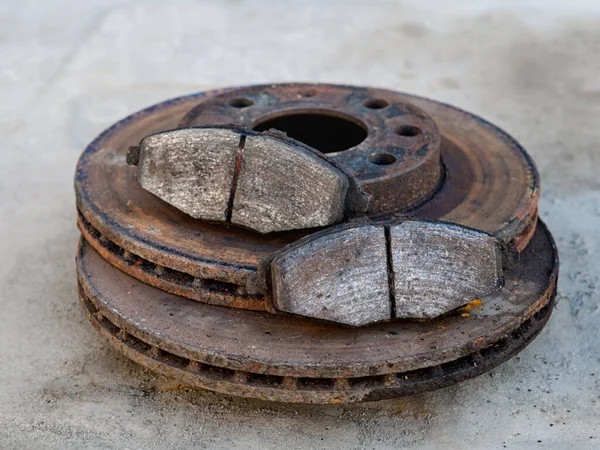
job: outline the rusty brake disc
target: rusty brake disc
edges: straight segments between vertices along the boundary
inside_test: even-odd
[[[558,267],[556,251],[549,232],[537,223],[538,175],[528,155],[510,136],[476,116],[434,101],[386,90],[328,85],[288,84],[259,86],[198,94],[168,101],[134,114],[106,130],[84,152],[77,167],[76,186],[79,225],[83,236],[78,255],[79,295],[93,325],[124,353],[147,366],[193,385],[224,392],[273,400],[319,403],[364,401],[435,389],[485,372],[522,349],[545,324],[553,307]],[[224,223],[195,219],[142,188],[136,178],[136,168],[126,164],[127,153],[147,136],[172,129],[213,126],[232,126],[258,133],[275,128],[314,149],[352,178],[372,198],[364,220],[393,224],[405,217],[438,219],[488,233],[521,258],[503,273],[505,287],[429,320],[396,320],[355,328],[275,312],[268,292],[250,289],[263,260],[305,237],[324,233],[305,229],[263,234]]]

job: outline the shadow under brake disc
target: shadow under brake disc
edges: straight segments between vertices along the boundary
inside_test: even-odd
[[[558,267],[557,253],[551,234],[538,219],[539,178],[532,161],[523,148],[502,130],[474,115],[431,100],[386,90],[321,84],[279,84],[212,91],[171,100],[139,112],[113,125],[88,146],[78,164],[76,178],[78,222],[82,235],[77,260],[80,300],[89,320],[118,350],[145,366],[190,385],[231,394],[285,402],[344,403],[382,399],[435,389],[482,374],[521,351],[546,324],[554,305]]]

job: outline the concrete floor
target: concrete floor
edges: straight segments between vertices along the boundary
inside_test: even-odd
[[[1,0],[0,9],[0,198],[3,203],[0,231],[0,448],[316,448],[585,449],[600,448],[600,317],[599,306],[600,152],[600,1],[452,1],[401,2],[336,0],[295,2],[237,1],[21,1]],[[336,82],[371,85],[408,91],[442,100],[479,114],[509,131],[526,147],[537,162],[544,183],[540,213],[556,237],[560,251],[559,306],[543,334],[519,356],[486,375],[460,385],[414,397],[348,407],[325,407],[278,405],[183,389],[177,383],[156,376],[120,356],[105,343],[85,320],[76,301],[74,256],[77,237],[72,179],[77,158],[87,143],[107,126],[130,112],[171,97],[224,85],[290,80]]]

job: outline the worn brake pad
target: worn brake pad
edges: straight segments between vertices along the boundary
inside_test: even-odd
[[[214,126],[177,129],[148,136],[143,139],[138,147],[133,147],[128,156],[128,163],[138,166],[137,179],[143,188],[194,218],[231,223],[263,233],[327,226],[342,222],[355,214],[367,211],[369,197],[360,187],[352,175],[328,160],[326,156],[314,149],[277,132],[254,132],[231,127]]]
[[[316,233],[283,248],[269,258],[260,269],[259,276],[265,278],[264,289],[271,292],[273,308],[279,311],[356,326],[398,318],[409,319],[429,319],[463,306],[471,301],[491,294],[502,287],[504,281],[503,270],[509,265],[510,251],[503,242],[492,235],[455,224],[436,221],[410,219],[400,222],[345,224]]]

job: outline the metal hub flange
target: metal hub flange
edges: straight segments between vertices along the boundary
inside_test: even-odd
[[[273,128],[286,132],[288,136],[304,143],[327,155],[331,160],[355,175],[365,190],[373,196],[369,208],[371,215],[405,211],[429,199],[439,188],[443,175],[440,153],[441,135],[434,119],[410,100],[399,94],[381,90],[329,85],[284,85],[259,86],[237,89],[208,99],[191,109],[179,123],[177,127],[183,127],[219,124],[235,124],[250,130],[265,131]]]

